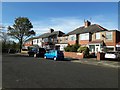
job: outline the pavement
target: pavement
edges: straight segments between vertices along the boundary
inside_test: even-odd
[[[88,64],[93,65],[102,66],[116,68],[120,68],[120,62],[112,60],[111,61],[109,60],[96,60],[96,58],[83,58],[85,59],[74,60],[70,61],[72,62],[84,64]]]
[[[83,64],[88,64],[93,65],[102,66],[114,68],[120,68],[120,62],[115,60],[98,60],[95,58],[88,58],[80,59],[76,59],[65,57],[66,62],[67,60],[71,62]],[[21,55],[28,56],[28,54],[26,54],[22,53],[24,54],[18,53],[15,55]]]

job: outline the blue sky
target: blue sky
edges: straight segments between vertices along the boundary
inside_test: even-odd
[[[57,31],[60,30],[66,33],[84,25],[84,19],[89,20],[90,20],[92,24],[98,24],[108,29],[117,29],[118,27],[118,3],[116,2],[77,2],[38,2],[3,2],[2,5],[2,22],[4,26],[6,26],[13,25],[15,18],[19,17],[20,16],[24,17],[28,17],[32,23],[34,28],[32,29],[36,31],[37,35],[39,35],[43,33],[48,32],[51,27]]]

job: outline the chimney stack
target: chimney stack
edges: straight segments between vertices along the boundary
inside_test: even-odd
[[[91,22],[87,20],[88,21],[84,21],[84,27],[86,28],[91,25]]]
[[[50,29],[50,33],[54,32],[54,29]]]

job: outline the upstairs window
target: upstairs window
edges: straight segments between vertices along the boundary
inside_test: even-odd
[[[71,39],[72,41],[76,39],[75,38],[74,36],[71,36]]]
[[[65,38],[66,42],[68,39],[69,38]]]
[[[96,39],[100,39],[100,33],[96,33]]]
[[[48,38],[44,38],[43,40],[44,42],[48,42]]]
[[[76,35],[70,35],[69,38],[70,41],[75,41],[76,39]]]
[[[42,41],[42,39],[38,39],[38,43],[41,43]]]
[[[35,44],[37,44],[37,39],[34,39],[33,42]]]
[[[112,32],[106,32],[106,39],[108,40],[112,40]]]
[[[89,40],[89,33],[83,33],[85,34],[80,34],[80,40]]]
[[[60,39],[60,42],[62,42],[62,39]]]

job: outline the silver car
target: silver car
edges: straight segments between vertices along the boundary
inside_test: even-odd
[[[105,53],[105,58],[110,59],[115,59],[120,60],[120,51],[117,51],[113,52],[109,52]]]

